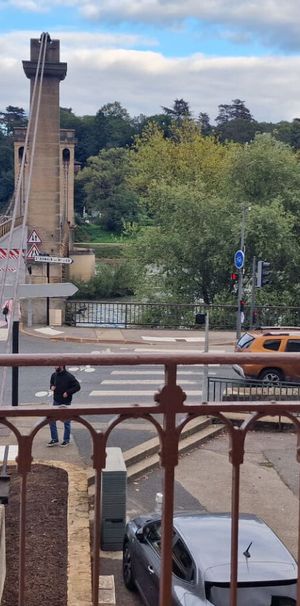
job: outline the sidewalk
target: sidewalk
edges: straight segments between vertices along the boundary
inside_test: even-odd
[[[204,345],[205,335],[203,330],[178,330],[139,328],[126,329],[114,328],[100,328],[78,327],[64,326],[58,327],[36,326],[32,327],[22,326],[20,331],[24,334],[33,337],[70,342],[114,344],[133,344],[156,345],[163,343],[167,345],[175,342],[179,343],[199,344]],[[234,345],[236,339],[236,335],[234,331],[211,331],[209,333],[209,345]]]

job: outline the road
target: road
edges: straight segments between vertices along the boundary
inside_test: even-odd
[[[67,368],[76,375],[81,385],[81,391],[74,396],[73,402],[84,406],[88,404],[97,404],[101,407],[102,403],[137,402],[143,404],[153,402],[153,394],[163,385],[164,377],[164,366],[158,367],[140,366],[136,368],[132,367],[70,366]],[[20,353],[91,353],[112,351],[117,352],[132,351],[136,353],[148,351],[180,351],[199,351],[203,351],[203,344],[158,341],[154,346],[147,343],[138,345],[114,345],[109,348],[105,345],[98,344],[63,342],[30,337],[26,335],[20,334]],[[19,404],[31,403],[52,404],[52,394],[49,389],[49,380],[52,368],[42,367],[36,368],[28,367],[19,369]],[[123,422],[121,426],[113,431],[108,446],[120,446],[122,450],[126,450],[155,436],[153,425],[141,419]],[[188,402],[197,402],[202,396],[203,366],[183,366],[178,369],[178,381],[186,393]],[[73,424],[72,433],[81,455],[86,463],[90,464],[91,449],[90,440],[85,429],[78,425]],[[11,371],[0,369],[0,383],[5,372],[5,385],[4,402],[11,403]],[[234,376],[231,368],[209,366],[209,376]],[[96,428],[101,429],[110,419],[112,415],[95,415],[92,419]],[[224,352],[226,347],[214,347],[213,351]],[[0,342],[0,353],[5,351],[6,343]],[[230,352],[231,346],[227,347]]]

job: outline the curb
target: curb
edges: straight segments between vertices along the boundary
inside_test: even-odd
[[[71,342],[78,343],[102,343],[107,345],[112,344],[141,344],[142,341],[122,339],[113,339],[103,340],[100,338],[87,337],[67,336],[66,335],[62,336],[55,335],[53,336],[49,335],[37,334],[29,331],[25,329],[21,326],[19,331],[24,335],[35,338],[53,341]]]
[[[55,341],[69,342],[80,343],[102,343],[106,345],[113,344],[119,345],[123,344],[150,345],[157,345],[157,342],[150,343],[152,342],[145,343],[143,340],[129,339],[124,338],[120,339],[110,339],[91,337],[83,337],[68,335],[59,336],[59,335],[54,336],[34,333],[27,330],[21,324],[20,328],[20,332],[25,335],[34,338]],[[215,342],[211,343],[211,346],[225,346],[227,345],[234,346],[235,342],[231,340],[229,341]],[[175,340],[173,344],[176,344]]]

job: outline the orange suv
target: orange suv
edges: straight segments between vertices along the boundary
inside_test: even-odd
[[[300,329],[291,329],[279,327],[277,328],[263,329],[243,334],[236,344],[235,351],[243,353],[244,351],[257,353],[278,352],[300,352]],[[246,364],[234,365],[233,368],[238,374],[244,378],[258,379],[270,383],[277,383],[283,381],[300,382],[300,362],[296,360],[283,363],[270,367],[266,358],[266,363],[256,364]]]

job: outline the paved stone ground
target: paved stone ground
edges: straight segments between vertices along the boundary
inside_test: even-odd
[[[289,549],[296,555],[297,549],[299,464],[296,460],[296,434],[290,431],[252,431],[247,435],[245,459],[241,469],[241,499],[240,508],[242,512],[255,513],[265,520],[283,540]],[[181,457],[176,472],[175,509],[182,509],[184,502],[190,510],[205,508],[210,511],[231,511],[231,479],[232,467],[228,457],[229,442],[226,434],[222,434]],[[153,505],[155,492],[162,490],[162,473],[158,470],[145,475],[128,487],[128,507],[132,516],[141,511],[149,511],[149,503]]]

